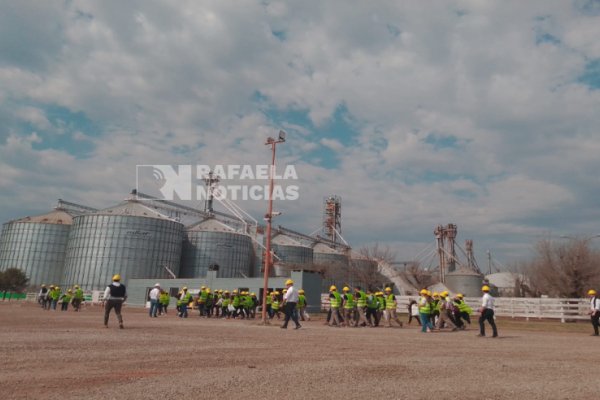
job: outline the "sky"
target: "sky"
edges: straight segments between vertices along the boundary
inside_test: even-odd
[[[282,214],[274,222],[307,234],[320,228],[325,196],[334,194],[342,197],[342,235],[355,249],[377,243],[394,249],[399,260],[410,260],[434,241],[433,228],[440,224],[457,224],[459,245],[472,238],[479,266],[485,265],[487,249],[501,266],[529,258],[538,239],[565,236],[589,237],[600,232],[600,0],[550,1],[368,1],[349,0],[313,1],[174,1],[0,1],[0,222],[50,211],[59,198],[103,209],[125,199],[136,183],[136,165],[267,165],[272,155],[264,140],[285,129],[288,140],[277,146],[277,165],[293,165],[299,179],[290,182],[298,186],[298,199],[274,202]],[[239,201],[239,205],[261,221],[266,209],[266,200]],[[185,204],[201,208],[200,201]]]

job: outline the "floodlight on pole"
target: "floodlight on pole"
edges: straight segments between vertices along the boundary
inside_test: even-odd
[[[266,237],[265,259],[264,262],[264,279],[262,301],[262,323],[266,325],[268,322],[266,309],[268,286],[268,280],[272,261],[271,244],[272,218],[282,213],[278,212],[273,212],[273,206],[272,201],[274,186],[275,164],[276,145],[285,142],[286,132],[280,129],[277,140],[271,137],[267,138],[265,145],[270,145],[272,153],[271,166],[269,177],[269,185],[268,208],[267,214],[265,216],[265,221],[267,222]]]

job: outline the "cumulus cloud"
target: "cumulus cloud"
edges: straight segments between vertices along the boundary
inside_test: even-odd
[[[514,2],[507,4],[461,0],[443,3],[401,2],[286,2],[278,1],[203,2],[189,1],[136,1],[12,2],[0,16],[0,197],[2,221],[49,208],[49,198],[63,198],[104,207],[122,199],[135,183],[135,164],[268,164],[271,156],[264,140],[284,128],[288,133],[288,142],[278,147],[278,163],[295,165],[299,174],[300,200],[277,205],[284,212],[279,222],[306,233],[319,228],[323,195],[337,194],[343,197],[343,235],[356,246],[377,242],[392,244],[406,260],[432,240],[432,229],[437,223],[458,223],[460,233],[476,241],[476,249],[495,248],[507,261],[523,255],[542,232],[596,233],[597,208],[600,137],[600,91],[580,79],[590,61],[600,58],[598,39],[599,15],[584,2]],[[264,213],[265,203],[249,202],[241,205],[256,215]],[[351,129],[327,130],[338,119],[352,120]]]

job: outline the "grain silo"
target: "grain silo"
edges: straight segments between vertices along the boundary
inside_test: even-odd
[[[481,295],[481,289],[484,276],[477,272],[467,268],[460,268],[445,275],[445,284],[453,293],[461,293],[467,297],[477,297]]]
[[[280,233],[272,238],[271,245],[272,250],[274,253],[274,266],[275,274],[279,276],[287,276],[292,269],[300,268],[303,266],[312,267],[313,261],[313,248],[304,245],[298,241],[287,235]]]
[[[43,284],[63,284],[62,276],[69,233],[73,219],[72,215],[60,208],[56,208],[53,212],[37,216],[23,218],[5,223],[0,238],[0,272],[10,268],[18,268],[25,272],[31,286],[37,286]]]
[[[78,284],[88,290],[104,288],[111,280],[112,274],[120,273],[123,280],[134,278],[159,278],[169,276],[165,266],[176,274],[179,272],[183,235],[183,225],[136,200],[127,200],[125,203],[90,214],[74,217],[67,247],[65,266],[65,279],[68,284]]]
[[[218,265],[217,278],[234,278],[250,276],[255,256],[252,239],[249,235],[236,232],[233,228],[213,218],[209,218],[187,228],[185,233],[180,274],[180,278],[195,278],[204,277],[211,266]]]

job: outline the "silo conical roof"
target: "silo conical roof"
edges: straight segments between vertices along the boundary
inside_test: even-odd
[[[235,229],[230,226],[223,223],[213,218],[207,219],[192,225],[185,229],[189,232],[196,232],[200,231],[215,232],[223,232],[238,233]]]
[[[126,200],[125,202],[96,212],[94,215],[109,215],[130,216],[154,218],[156,219],[173,220],[173,219],[152,208],[145,205],[141,202],[134,200]]]
[[[61,209],[57,209],[45,214],[34,216],[28,216],[14,221],[12,222],[27,223],[37,223],[58,224],[71,225],[73,221],[73,216],[67,212]]]

